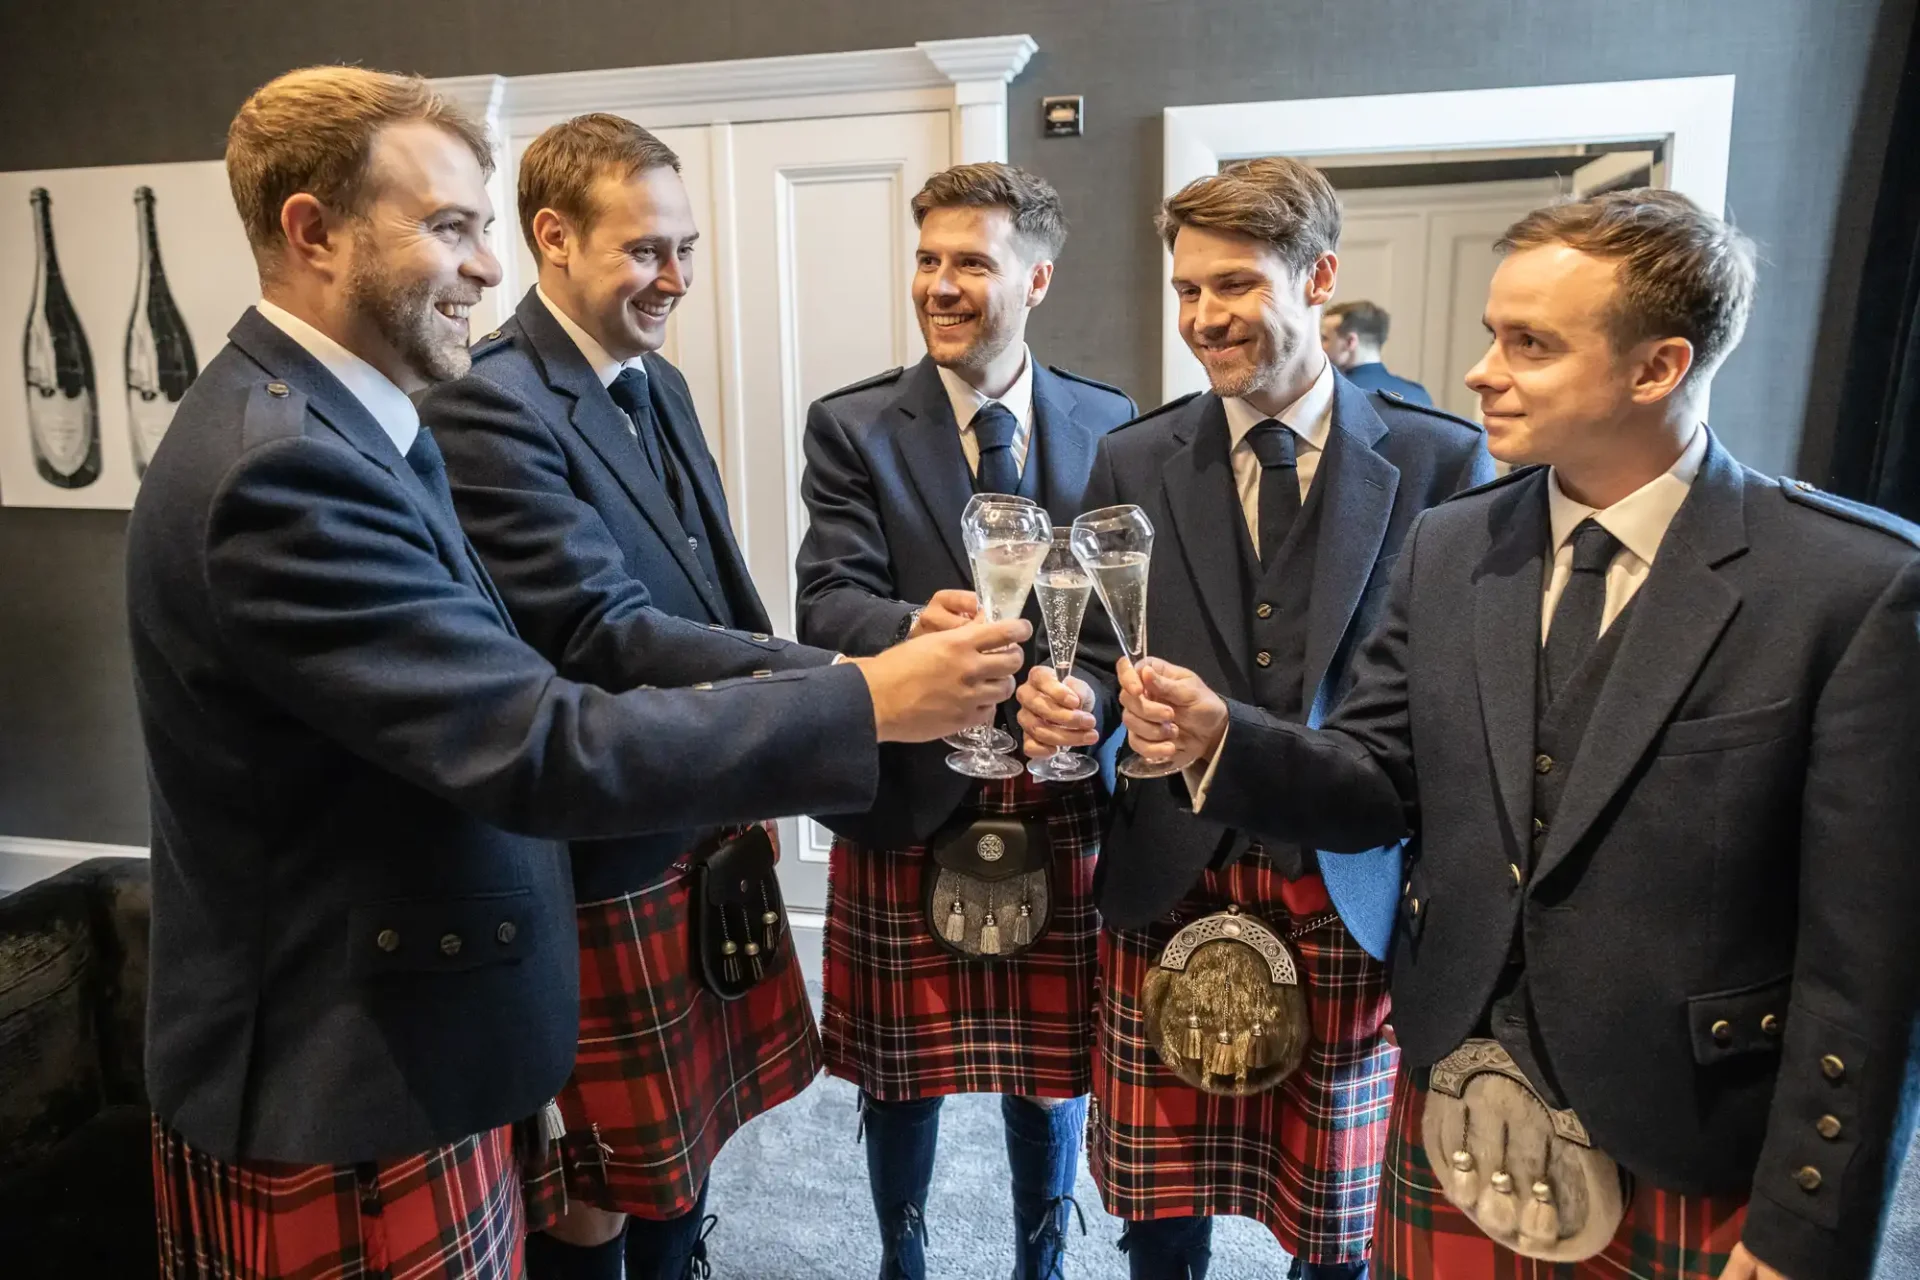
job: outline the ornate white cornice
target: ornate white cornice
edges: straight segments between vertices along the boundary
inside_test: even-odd
[[[917,42],[916,48],[952,83],[983,80],[1007,84],[1020,74],[1038,47],[1031,35],[1021,35],[971,38]]]

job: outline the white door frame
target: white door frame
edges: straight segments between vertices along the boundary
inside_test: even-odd
[[[1716,214],[1724,210],[1735,76],[1719,76],[1177,107],[1164,110],[1163,194],[1171,195],[1193,179],[1216,172],[1224,161],[1266,155],[1296,156],[1563,145],[1582,142],[1666,139],[1669,186]],[[1162,400],[1206,388],[1205,375],[1177,333],[1178,302],[1167,289],[1163,291]],[[1171,257],[1163,251],[1163,267],[1170,274]]]

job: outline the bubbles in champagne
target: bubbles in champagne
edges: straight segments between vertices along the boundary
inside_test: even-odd
[[[974,578],[985,620],[998,621],[1019,617],[1023,611],[1039,566],[1050,548],[1048,542],[993,542],[982,547],[973,559]]]
[[[1126,656],[1136,661],[1145,653],[1149,554],[1141,551],[1117,551],[1103,553],[1082,561],[1093,576],[1094,585],[1109,615]]]
[[[1034,583],[1046,630],[1051,662],[1058,676],[1064,681],[1071,673],[1085,609],[1093,586],[1092,579],[1083,572],[1062,569],[1041,573]]]

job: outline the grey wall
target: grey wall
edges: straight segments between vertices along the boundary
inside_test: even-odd
[[[1729,205],[1768,258],[1757,313],[1715,390],[1715,424],[1753,465],[1820,475],[1832,407],[1819,374],[1844,346],[1896,68],[1881,50],[1902,48],[1913,0],[1341,0],[978,0],[966,6],[863,0],[708,0],[676,6],[617,0],[448,0],[429,7],[360,0],[310,6],[228,0],[8,4],[0,48],[0,170],[217,158],[228,118],[249,89],[291,65],[339,59],[433,75],[537,72],[908,45],[920,39],[1030,32],[1042,49],[1011,92],[1012,158],[1049,176],[1061,191],[1075,228],[1054,294],[1036,319],[1033,342],[1044,358],[1122,384],[1149,400],[1157,387],[1160,257],[1148,223],[1159,188],[1159,111],[1169,105],[1730,73],[1738,76]],[[144,794],[124,662],[117,518],[0,511],[0,832],[118,841],[145,837]],[[1037,100],[1045,93],[1085,93],[1089,130],[1080,140],[1041,140]]]

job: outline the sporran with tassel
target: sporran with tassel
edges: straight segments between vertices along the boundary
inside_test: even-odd
[[[772,971],[779,949],[787,936],[784,906],[776,874],[777,852],[765,827],[754,825],[694,860],[695,888],[691,914],[696,967],[704,985],[719,998],[730,1001],[742,998]]]
[[[933,836],[927,844],[930,866],[924,879],[923,908],[930,933],[946,950],[968,959],[1001,960],[1016,957],[1034,946],[1044,935],[1053,917],[1052,858],[1046,822],[1000,816],[978,817],[964,813]]]

